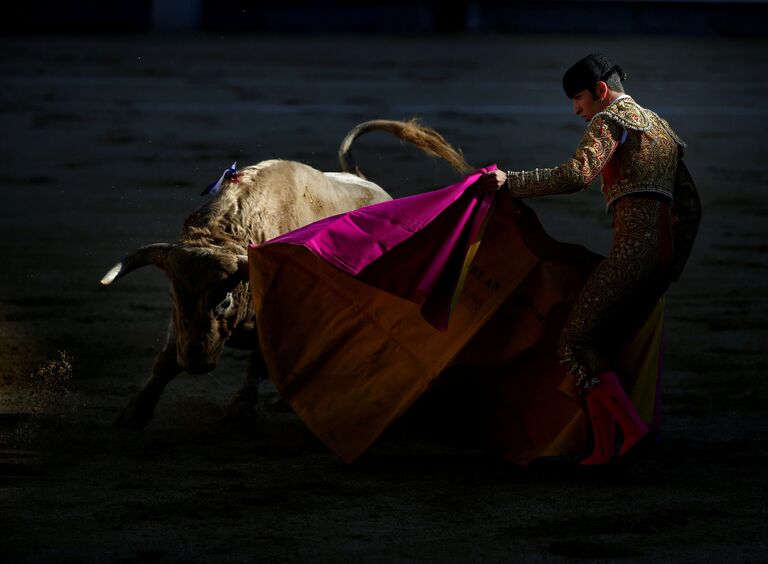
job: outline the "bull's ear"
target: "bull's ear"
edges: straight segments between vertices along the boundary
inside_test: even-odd
[[[238,263],[238,267],[236,275],[240,281],[245,282],[249,281],[249,274],[248,255],[237,255]]]
[[[140,248],[126,256],[122,261],[114,265],[104,276],[100,281],[102,285],[108,285],[136,269],[153,263],[163,270],[168,251],[174,246],[167,243],[154,243]]]

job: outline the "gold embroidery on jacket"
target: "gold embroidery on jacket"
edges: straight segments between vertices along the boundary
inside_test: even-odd
[[[602,111],[595,115],[605,117],[628,129],[640,131],[647,131],[652,125],[648,111],[637,104],[631,97],[627,96],[616,101],[608,106]]]
[[[616,124],[602,118],[596,118],[591,121],[573,157],[558,167],[539,169],[533,171],[511,172],[510,177],[510,186],[513,197],[520,198],[574,192],[585,189],[600,172],[613,154],[621,134],[621,128]]]
[[[651,110],[646,110],[649,112],[659,121],[661,125],[667,133],[672,137],[675,142],[683,148],[687,148],[687,144],[676,134],[667,121]]]
[[[604,182],[602,188],[607,208],[619,197],[629,194],[644,192],[660,193],[672,200],[675,176],[680,150],[680,146],[676,139],[669,134],[669,125],[665,126],[655,113],[647,111],[647,116],[650,127],[644,131],[629,130],[626,141],[615,153],[613,166],[619,172],[611,184]]]
[[[667,122],[651,111],[641,107],[631,98],[627,96],[618,100],[593,117],[582,140],[573,157],[559,167],[509,173],[509,183],[512,196],[518,198],[573,192],[584,189],[610,161],[610,174],[603,177],[602,188],[607,209],[619,197],[629,194],[645,192],[659,193],[671,199],[678,160],[686,144],[674,132]],[[626,141],[618,147],[618,141],[626,131]]]

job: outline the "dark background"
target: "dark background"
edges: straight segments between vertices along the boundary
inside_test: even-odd
[[[765,2],[468,2],[458,11],[437,3],[27,2],[4,8],[0,56],[0,266],[0,553],[4,562],[481,561],[598,559],[765,562],[766,468],[766,264],[768,80]],[[345,132],[364,119],[422,117],[478,166],[496,162],[505,169],[553,166],[571,155],[583,128],[560,88],[562,72],[592,51],[603,51],[628,71],[627,92],[666,118],[690,146],[685,157],[701,191],[705,217],[687,271],[667,295],[662,441],[654,454],[618,474],[595,480],[510,467],[476,450],[447,442],[403,420],[351,466],[338,461],[279,400],[269,382],[262,387],[261,417],[255,423],[232,426],[220,421],[223,408],[245,375],[245,354],[228,351],[216,371],[204,376],[181,375],[169,385],[148,428],[140,434],[114,429],[111,422],[149,373],[153,356],[163,343],[168,311],[167,282],[160,271],[148,267],[105,289],[97,281],[125,252],[155,241],[174,241],[185,217],[205,200],[198,193],[236,159],[241,167],[270,158],[296,159],[322,170],[338,170],[335,153]],[[457,180],[450,168],[381,133],[358,139],[354,153],[364,172],[397,197],[437,188]],[[547,229],[558,238],[607,252],[611,229],[596,185],[580,194],[530,201]]]
[[[65,33],[82,32],[90,33],[143,32],[154,30],[198,30],[218,32],[240,32],[267,31],[325,33],[331,32],[410,33],[510,32],[515,33],[625,33],[739,36],[764,34],[768,7],[764,1],[602,1],[503,1],[409,2],[375,1],[364,2],[342,1],[327,2],[311,1],[263,2],[223,0],[118,0],[111,2],[92,0],[61,2],[50,0],[32,0],[9,8],[0,29],[12,33],[47,32]]]

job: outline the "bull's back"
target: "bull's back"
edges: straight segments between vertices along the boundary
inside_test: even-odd
[[[287,160],[269,160],[240,170],[235,181],[226,182],[216,200],[207,203],[208,211],[199,218],[202,222],[222,225],[238,225],[240,229],[228,229],[243,234],[248,239],[245,243],[260,243],[323,218],[391,199],[387,192],[375,184],[348,173],[324,173],[305,164]]]

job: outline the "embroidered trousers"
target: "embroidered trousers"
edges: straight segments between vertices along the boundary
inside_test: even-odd
[[[611,353],[639,328],[670,284],[673,249],[670,225],[670,203],[667,199],[649,194],[634,194],[621,197],[612,206],[613,243],[608,257],[598,264],[575,301],[560,338],[559,349],[560,361],[581,389],[588,389],[599,382],[598,375],[610,369]]]

